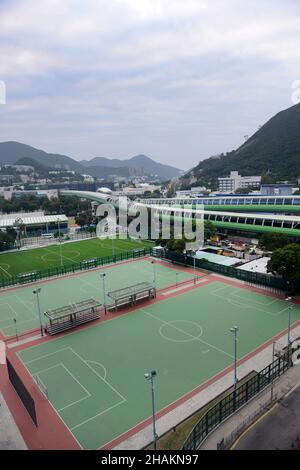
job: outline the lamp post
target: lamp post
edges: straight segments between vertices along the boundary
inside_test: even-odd
[[[153,281],[154,287],[156,290],[157,285],[156,287],[156,264],[154,260],[152,261],[151,262],[151,263],[153,267]]]
[[[193,263],[194,279],[194,285],[196,285],[196,254],[194,251]]]
[[[238,334],[239,328],[236,326],[235,326],[231,328],[230,329],[229,331],[234,334],[234,393],[236,394],[237,385],[238,381],[237,374],[237,350]]]
[[[18,245],[19,250],[21,246],[21,233],[23,222],[24,221],[20,218],[17,218],[14,223],[14,227],[15,225],[17,229]]]
[[[102,277],[102,285],[103,299],[103,303],[105,315],[107,313],[106,298],[106,290],[105,281],[106,273],[101,273],[100,276],[101,279]]]
[[[59,244],[60,250],[60,262],[61,268],[63,268],[63,264],[62,249],[61,237],[60,224],[60,220],[58,217],[57,221],[58,225]]]
[[[291,342],[291,321],[293,305],[292,301],[292,297],[288,297],[285,299],[288,303],[288,346],[290,346]]]
[[[112,253],[113,259],[115,256],[115,246],[114,239],[114,235],[112,235]]]
[[[154,450],[156,450],[157,446],[157,444],[156,446],[158,436],[157,435],[156,431],[155,412],[155,404],[154,385],[154,378],[157,374],[157,372],[153,370],[153,371],[144,374],[145,379],[150,382],[151,388],[152,408],[152,413],[153,433],[153,442]]]
[[[41,291],[41,288],[36,288],[38,289],[33,290],[33,294],[36,295],[37,303],[38,314],[39,316],[40,328],[41,336],[44,336],[42,320],[41,313],[40,304],[39,295]]]
[[[15,328],[15,335],[18,342],[18,335],[17,326],[17,322],[16,318],[13,319]]]

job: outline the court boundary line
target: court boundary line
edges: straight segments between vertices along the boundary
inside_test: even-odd
[[[202,343],[216,350],[220,353],[229,357],[231,358],[229,359],[234,359],[234,356],[233,356],[225,351],[222,350],[216,346],[213,345],[201,339],[201,337],[196,337],[189,333],[173,325],[173,324],[166,321],[148,312],[144,309],[141,309],[145,314],[163,323],[168,326],[170,326],[175,329],[181,333],[185,334],[185,335],[190,337],[195,340],[197,340]]]
[[[163,416],[175,408],[176,408],[185,402],[191,397],[210,384],[212,380],[214,382],[224,375],[228,373],[232,370],[232,366],[228,366],[228,370],[224,369],[210,379],[178,399],[163,409],[158,413],[159,417]],[[138,432],[145,427],[149,423],[151,418],[147,418],[147,419],[139,423],[110,441],[106,442],[102,448],[112,448],[112,446],[125,440]],[[207,280],[212,283],[217,282],[243,289],[265,296],[276,297],[281,300],[277,294],[267,292],[242,284],[238,284],[228,279],[220,279],[219,277],[207,276]],[[283,329],[277,333],[271,338],[260,345],[255,349],[247,354],[239,360],[238,365],[242,365],[241,364],[272,344],[273,340],[277,338],[281,338],[285,335],[287,330]],[[292,330],[300,325],[300,321],[298,320],[292,326]],[[81,449],[82,447],[74,436],[72,432],[71,434]],[[39,341],[34,341],[32,345],[42,344]],[[67,430],[70,430],[66,424],[64,423]],[[106,320],[111,320],[116,318],[109,318]],[[22,347],[18,350],[27,349]],[[28,371],[30,378],[32,374]],[[129,313],[134,313],[134,311],[130,311]],[[60,415],[59,418],[63,421]],[[202,285],[196,287],[203,287]],[[68,334],[75,334],[72,332]],[[299,302],[294,303],[297,305]]]
[[[6,269],[1,266],[1,264],[3,264],[7,265],[7,269],[11,269],[9,268],[12,266],[7,263],[0,263],[0,269],[7,275],[11,278],[13,277]]]
[[[70,346],[68,346],[36,358],[29,361],[25,362],[20,358],[22,362],[32,377],[38,373],[33,373],[28,370],[27,365],[37,361],[67,350],[71,351],[74,355],[78,357],[86,367],[87,367],[107,386],[119,397],[120,401],[103,410],[95,415],[79,423],[74,426],[70,426],[64,421],[59,413],[60,410],[56,409],[54,405],[50,402],[53,408],[57,414],[63,421],[67,428],[71,431],[73,436],[73,430],[78,428],[84,425],[102,415],[110,411],[116,407],[126,402],[127,400],[119,391],[115,389],[111,383],[106,380],[106,377],[102,377],[88,362],[97,362],[95,361],[90,361],[85,359]],[[81,399],[66,406],[69,407],[89,397],[85,397]],[[73,374],[65,367],[65,368],[74,379]],[[63,363],[59,363],[49,368],[56,367]],[[87,389],[78,381],[79,384],[89,393]],[[80,448],[83,448],[82,444]],[[78,380],[75,378],[76,382]],[[44,370],[48,370],[48,368]],[[92,396],[90,393],[90,397]]]
[[[47,390],[49,389],[41,378],[40,375],[45,373],[58,367],[63,367],[65,370],[71,377],[74,381],[78,383],[79,386],[83,389],[86,394],[85,396],[57,410],[59,412],[58,413],[62,410],[71,406],[78,402],[88,398],[91,397],[91,394],[72,373],[65,364],[61,362],[47,368],[38,371],[31,375],[34,377],[38,377],[38,379],[42,382],[46,389]]]
[[[225,288],[226,288],[224,285],[224,288],[221,288],[211,292],[209,292],[209,294],[223,301],[225,300],[227,302],[233,306],[237,308],[241,308],[241,307],[249,309],[253,309],[259,311],[260,311],[265,314],[272,317],[279,317],[284,311],[288,310],[288,307],[285,308],[276,313],[271,313],[264,309],[256,306],[257,305],[252,305],[245,301],[242,304],[242,301],[231,299],[227,296],[222,297],[216,293]],[[274,303],[272,302],[268,303],[270,304],[266,304],[266,307]],[[283,302],[283,300],[277,299],[274,300]],[[229,295],[234,295],[234,293],[230,293]]]

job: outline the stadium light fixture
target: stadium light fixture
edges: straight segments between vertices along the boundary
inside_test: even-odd
[[[41,336],[44,336],[43,327],[42,321],[41,314],[40,304],[39,295],[41,292],[41,288],[36,288],[38,289],[33,290],[33,294],[36,296],[37,302],[38,315],[39,315],[40,328]]]
[[[152,412],[153,432],[153,442],[154,450],[156,450],[157,446],[157,439],[158,437],[156,431],[155,412],[155,403],[154,384],[154,377],[156,377],[158,373],[154,370],[144,374],[144,378],[148,381],[150,382],[151,389],[152,407]]]

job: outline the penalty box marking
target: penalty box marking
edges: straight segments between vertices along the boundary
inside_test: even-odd
[[[104,378],[91,367],[87,361],[71,347],[67,346],[69,347],[62,348],[56,351],[44,355],[26,362],[23,362],[27,368],[27,365],[54,355],[62,352],[68,350],[70,351],[82,361],[87,367],[117,395],[120,397],[120,401],[108,408],[88,419],[68,429],[72,431],[92,420],[122,404],[127,401],[125,397],[118,391]],[[36,374],[30,373],[34,376]],[[89,397],[85,397],[85,399],[87,398]],[[74,404],[76,403],[71,403]]]
[[[38,378],[42,383],[45,387],[47,389],[48,389],[47,385],[45,383],[41,378],[40,376],[46,373],[50,370],[52,370],[58,367],[62,367],[78,385],[84,390],[85,394],[84,396],[79,399],[75,401],[70,403],[62,408],[58,409],[58,413],[59,412],[63,410],[80,402],[81,401],[91,397],[91,394],[72,373],[63,363],[59,363],[45,369],[39,371],[34,374],[34,377],[38,377]]]
[[[263,312],[263,313],[273,317],[277,317],[281,315],[282,313],[288,309],[288,307],[287,307],[276,313],[271,313],[264,309],[260,308],[255,305],[245,302],[242,297],[240,297],[241,301],[239,303],[239,300],[231,299],[227,296],[222,297],[217,293],[231,286],[224,286],[222,287],[211,292],[209,292],[209,294],[214,296],[224,301],[224,300],[228,302],[230,304],[236,307],[240,307],[254,309]],[[263,304],[267,306],[268,306],[280,300],[276,299],[267,304]],[[236,297],[239,295],[234,292],[229,294],[234,296]]]

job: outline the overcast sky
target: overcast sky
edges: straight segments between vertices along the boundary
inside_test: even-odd
[[[0,80],[5,81],[7,89],[7,105],[0,105],[0,141],[15,140],[52,152],[63,153],[78,159],[99,156],[113,158],[127,158],[140,153],[144,153],[161,162],[187,169],[202,159],[237,147],[262,124],[277,112],[291,106],[292,83],[300,78],[300,0],[294,0],[206,0],[0,0]]]

